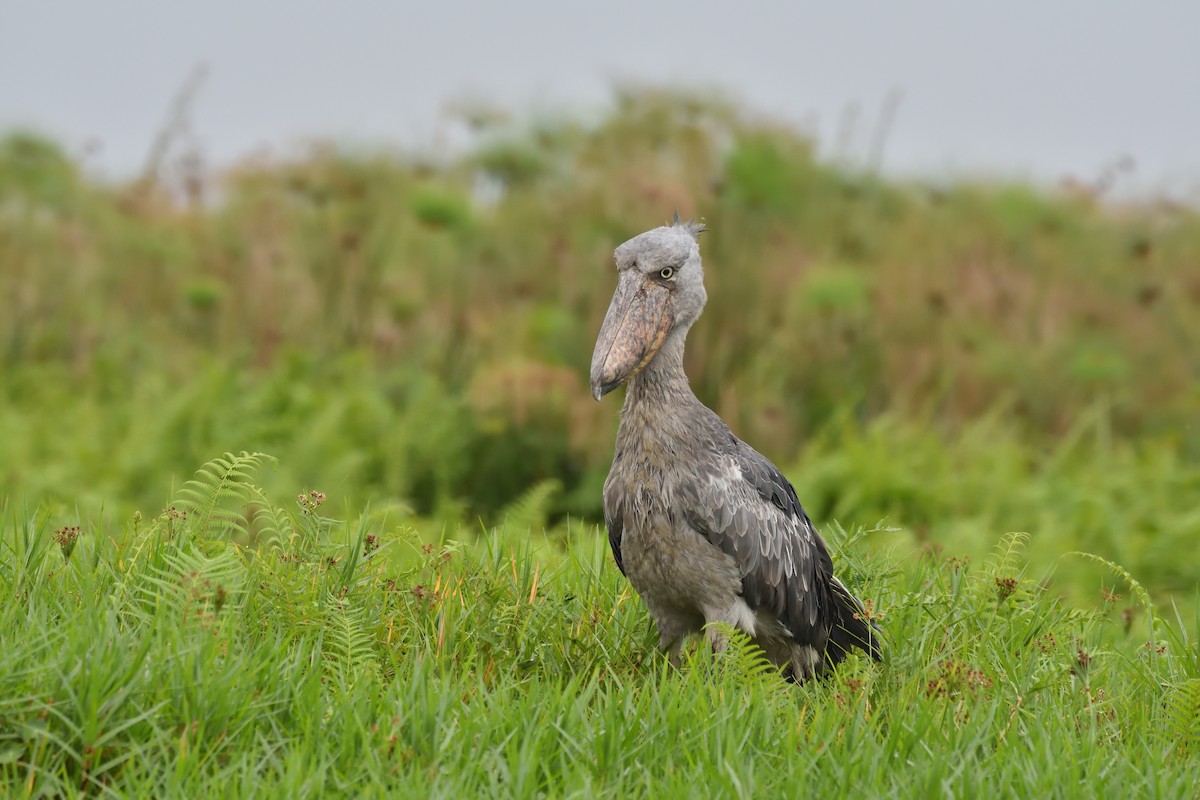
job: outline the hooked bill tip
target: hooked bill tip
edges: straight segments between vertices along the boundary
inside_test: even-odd
[[[602,399],[607,394],[619,385],[619,382],[606,384],[596,381],[591,384],[591,393],[594,399],[598,401]]]

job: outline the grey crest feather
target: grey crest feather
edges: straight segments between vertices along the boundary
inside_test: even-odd
[[[672,224],[675,227],[683,228],[694,239],[698,241],[699,235],[707,230],[704,223],[698,221],[694,218],[685,222],[681,220],[679,213],[675,209]]]

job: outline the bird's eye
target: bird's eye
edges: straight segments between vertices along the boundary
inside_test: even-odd
[[[675,270],[671,267],[663,267],[659,273],[659,277],[664,280],[669,279],[673,276]]]

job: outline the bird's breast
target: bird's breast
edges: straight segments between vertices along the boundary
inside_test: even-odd
[[[740,589],[740,574],[733,560],[692,528],[687,521],[686,509],[681,505],[688,493],[682,484],[688,480],[687,465],[667,448],[649,446],[643,441],[619,448],[605,488],[605,514],[621,521],[621,552],[625,572],[633,586],[649,605],[682,609],[699,609],[717,595],[735,596]]]

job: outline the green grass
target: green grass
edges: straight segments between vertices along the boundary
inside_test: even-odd
[[[213,461],[179,490],[167,512],[86,528],[69,548],[70,531],[55,531],[36,510],[5,507],[0,526],[0,780],[9,796],[515,796],[761,796],[818,793],[824,796],[1191,796],[1200,777],[1200,657],[1195,620],[1162,619],[1135,582],[1125,588],[1152,622],[1128,628],[1111,599],[1088,608],[1065,603],[1025,562],[1026,535],[1011,534],[976,564],[930,551],[869,555],[859,535],[829,531],[840,573],[871,602],[890,643],[882,665],[853,657],[829,681],[789,685],[742,640],[718,657],[698,646],[678,672],[657,653],[647,613],[613,565],[603,536],[585,524],[534,537],[516,521],[484,534],[454,529],[438,544],[407,521],[365,511],[346,523],[324,517],[326,497],[311,490],[285,503],[256,488],[267,458],[243,455]]]

